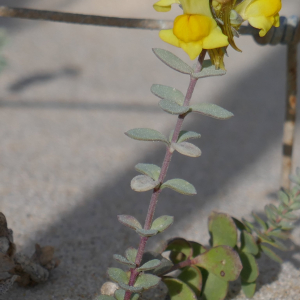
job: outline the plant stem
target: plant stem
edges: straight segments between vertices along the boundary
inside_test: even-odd
[[[156,188],[153,191],[150,202],[144,226],[144,230],[149,230],[151,227],[159,195],[161,192],[161,186],[166,176],[171,160],[173,152],[171,146],[167,146],[166,152],[164,160],[162,166],[159,178],[160,185]],[[141,237],[139,246],[135,262],[136,268],[130,270],[131,272],[129,283],[129,286],[133,286],[139,273],[136,269],[140,266],[147,242],[149,237]],[[186,94],[185,99],[183,106],[189,106],[190,101],[196,84],[198,79],[191,76],[189,86]],[[186,114],[178,116],[177,122],[175,128],[172,139],[172,142],[175,143],[178,139],[183,122]],[[201,71],[204,59],[206,54],[206,50],[203,50],[200,55],[198,59],[197,65],[194,72],[197,73]],[[124,300],[130,300],[131,294],[133,294],[129,291],[126,291],[125,295]]]

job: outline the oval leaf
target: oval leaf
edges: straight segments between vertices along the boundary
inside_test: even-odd
[[[212,64],[210,60],[205,60],[207,61],[204,61],[202,70],[198,73],[194,73],[191,75],[195,78],[202,78],[216,76],[221,76],[226,74],[226,71],[220,69],[216,70],[215,66]]]
[[[157,48],[154,48],[153,51],[156,56],[164,63],[171,68],[179,72],[186,74],[191,74],[193,71],[193,69],[179,58],[172,53],[166,50],[161,49]]]
[[[198,243],[193,241],[189,241],[190,245],[191,244],[193,251],[193,255],[191,256],[195,257],[207,251],[209,249],[207,249],[202,245]]]
[[[127,249],[125,253],[125,256],[130,262],[135,263],[136,258],[138,250],[132,247],[131,247]]]
[[[118,215],[117,217],[119,222],[126,226],[136,230],[136,229],[141,228],[142,228],[142,226],[137,219],[132,216],[128,215]]]
[[[131,189],[137,192],[143,192],[148,191],[153,189],[159,185],[159,181],[155,181],[150,177],[146,175],[139,175],[135,177],[134,177],[131,182]]]
[[[184,97],[183,93],[176,89],[168,86],[157,84],[153,84],[151,88],[151,92],[158,97],[162,99],[172,100],[173,101],[182,106],[184,102],[185,97]]]
[[[201,137],[201,134],[191,131],[180,131],[179,136],[177,142],[178,143],[184,142],[185,141],[189,139],[196,139]]]
[[[161,261],[157,259],[152,259],[154,260],[151,260],[142,265],[142,266],[138,268],[138,271],[145,271],[154,269],[160,266],[161,262]]]
[[[221,300],[225,299],[226,296],[228,291],[228,286],[229,286],[228,282],[223,280],[211,273],[209,273],[203,290],[203,299],[206,300]]]
[[[195,104],[190,106],[190,108],[192,111],[193,112],[199,113],[212,118],[219,119],[223,120],[228,119],[234,116],[232,113],[222,108],[217,105],[208,103],[202,103],[198,104]]]
[[[155,235],[159,232],[156,230],[151,230],[153,229],[148,230],[142,229],[137,229],[136,232],[140,235],[146,237],[150,237]]]
[[[247,298],[252,298],[254,296],[256,289],[256,281],[250,283],[244,282],[242,279],[241,286],[242,284],[242,289],[244,293]]]
[[[166,247],[164,251],[171,251],[171,253],[182,253],[184,254],[184,258],[189,258],[193,256],[193,249],[191,244],[186,240],[182,238],[175,238],[170,240],[169,240]],[[172,260],[173,263],[177,263],[181,261],[179,260],[174,261]]]
[[[159,105],[164,111],[174,115],[180,115],[185,113],[189,111],[189,107],[187,106],[181,106],[179,105],[175,102],[171,100],[168,100],[164,99],[159,102]]]
[[[137,279],[134,285],[134,287],[141,288],[145,290],[149,289],[156,286],[160,281],[161,279],[157,276],[150,274],[140,274]]]
[[[120,255],[116,254],[114,254],[113,257],[115,260],[122,264],[127,265],[131,267],[135,267],[136,266],[135,264],[128,260],[124,257]]]
[[[174,221],[174,217],[165,215],[163,216],[162,216],[153,221],[151,228],[157,230],[158,232],[162,232],[164,231],[171,226]]]
[[[125,295],[126,291],[122,289],[118,289],[118,291],[117,289],[114,295],[116,300],[124,300]],[[138,300],[139,298],[139,294],[132,294],[130,300]]]
[[[257,255],[259,251],[259,248],[254,237],[249,233],[245,231],[242,231],[241,236],[241,251],[255,255]]]
[[[116,282],[120,285],[121,283],[126,284],[128,284],[129,280],[129,278],[127,274],[122,270],[118,268],[109,268],[107,271],[107,273],[109,277],[112,281]]]
[[[300,208],[300,201],[295,201],[294,203],[290,205],[290,209],[295,210],[299,210]]]
[[[149,141],[160,141],[165,143],[168,145],[169,143],[165,136],[159,132],[153,129],[147,128],[136,128],[128,131],[125,134],[129,137],[136,140]]]
[[[198,256],[192,259],[192,263],[198,266],[203,268],[217,276],[221,279],[225,281],[232,281],[236,280],[239,276],[242,269],[242,265],[239,256],[231,247],[225,246],[217,246]]]
[[[224,213],[220,213],[212,212],[209,217],[208,223],[209,231],[211,236],[212,246],[226,245],[232,248],[236,247],[237,239],[237,229],[235,224],[232,218],[228,215]]]
[[[165,283],[167,287],[169,292],[170,300],[197,300],[197,298],[195,294],[192,290],[187,284],[182,281],[178,279],[169,277],[166,277],[162,279],[164,283]]]
[[[260,218],[257,214],[253,213],[252,214],[252,215],[257,223],[261,226],[261,227],[265,232],[268,228],[267,223]]]
[[[264,253],[268,256],[273,260],[279,263],[283,263],[283,260],[275,253],[270,249],[264,245],[261,244],[260,246],[263,253]]]
[[[188,285],[199,298],[201,292],[202,286],[202,275],[200,269],[195,266],[190,266],[183,269],[183,270],[178,277],[178,279],[179,279]]]
[[[177,151],[182,154],[191,157],[197,157],[201,156],[201,150],[196,146],[190,143],[186,142],[181,142],[183,143],[172,143],[172,147]]]
[[[161,189],[165,188],[169,188],[174,190],[179,193],[186,195],[196,195],[197,193],[195,188],[193,185],[186,181],[181,179],[172,179],[162,184]]]
[[[140,293],[143,289],[142,287],[138,287],[130,286],[127,284],[119,283],[119,286],[123,289],[127,291],[130,291],[134,293]]]
[[[161,168],[153,164],[150,164],[140,163],[136,165],[135,168],[137,171],[145,175],[147,175],[153,179],[153,180],[157,181],[159,177],[161,170]]]
[[[252,254],[241,252],[240,253],[240,257],[242,262],[243,268],[241,272],[241,277],[244,282],[254,282],[257,278],[259,274],[259,271],[257,263],[255,258]]]

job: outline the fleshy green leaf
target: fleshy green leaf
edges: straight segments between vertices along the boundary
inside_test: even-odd
[[[244,293],[247,298],[252,298],[254,296],[256,288],[256,281],[250,283],[244,282],[243,280],[241,281],[242,289]]]
[[[165,283],[167,287],[169,292],[170,300],[197,300],[197,298],[195,294],[192,290],[187,284],[182,281],[178,279],[169,277],[166,277],[162,279],[164,283]]]
[[[146,290],[156,286],[159,283],[161,279],[157,276],[150,274],[140,274],[137,279],[134,285],[134,287],[139,287]]]
[[[183,142],[179,143],[172,143],[172,147],[178,152],[184,155],[191,157],[197,157],[201,156],[201,150],[196,146],[190,143],[186,142]]]
[[[274,252],[269,248],[264,245],[261,244],[260,246],[263,253],[264,253],[268,256],[273,260],[279,263],[283,263],[282,259]]]
[[[148,191],[153,189],[159,185],[159,181],[155,181],[150,177],[146,175],[139,175],[135,177],[134,177],[131,182],[131,189],[137,192],[143,192]]]
[[[265,212],[268,219],[273,221],[275,222],[278,216],[278,212],[276,207],[272,204],[270,204],[265,206]]]
[[[225,281],[233,281],[237,279],[242,269],[242,265],[239,256],[231,247],[227,246],[217,246],[198,256],[193,259],[192,263],[198,266],[203,268],[217,276],[221,279]]]
[[[187,258],[192,257],[193,253],[193,249],[191,244],[186,240],[182,238],[175,238],[173,239],[168,241],[168,243],[166,249],[163,251],[171,251],[171,253],[182,253],[184,254],[184,258]],[[176,259],[174,260],[170,257],[173,263],[177,263],[181,261]]]
[[[266,235],[271,236],[281,239],[286,240],[290,237],[289,236],[287,232],[283,232],[279,227],[278,229],[276,229],[272,231],[268,232],[269,233]]]
[[[280,190],[278,193],[278,196],[280,200],[281,201],[286,205],[290,204],[289,203],[289,196],[284,190]]]
[[[226,74],[226,71],[220,69],[216,70],[215,65],[214,66],[210,60],[205,60],[207,61],[204,61],[202,70],[198,73],[194,73],[191,75],[195,78],[202,78],[216,76],[221,76]]]
[[[130,262],[135,263],[135,261],[137,254],[138,250],[132,247],[131,247],[127,249],[125,253],[125,256]]]
[[[201,292],[202,286],[202,275],[200,269],[195,266],[190,266],[183,269],[183,270],[178,277],[178,279],[182,281],[188,285],[199,298]]]
[[[193,241],[189,241],[190,245],[192,246],[193,252],[193,257],[195,257],[207,251],[208,249],[206,248],[202,245],[198,243]]]
[[[161,261],[157,259],[152,259],[154,260],[151,260],[147,262],[140,267],[139,266],[138,271],[145,271],[154,269],[158,267],[159,265],[160,267]]]
[[[285,214],[284,213],[283,217],[288,220],[294,221],[298,219],[298,216],[290,212]]]
[[[262,220],[257,214],[253,213],[252,214],[252,215],[257,223],[261,226],[264,231],[268,229],[268,227],[265,221]]]
[[[118,291],[117,289],[114,295],[116,300],[124,300],[125,295],[126,291],[122,289],[118,289]],[[139,298],[139,294],[132,294],[130,300],[138,300]]]
[[[240,253],[240,257],[242,262],[243,268],[241,272],[241,277],[244,282],[254,282],[257,278],[259,274],[258,266],[255,258],[252,254],[241,252]]]
[[[257,255],[259,251],[259,249],[254,237],[249,233],[245,231],[242,231],[241,236],[241,251],[255,255]]]
[[[185,113],[189,111],[189,107],[187,106],[181,106],[179,105],[175,102],[171,100],[163,99],[159,102],[159,105],[164,111],[174,115],[180,115]]]
[[[281,226],[281,229],[284,230],[291,230],[295,227],[292,223],[282,220],[284,221],[282,221],[277,225]]]
[[[179,193],[186,195],[195,195],[197,194],[196,190],[193,185],[186,181],[181,179],[172,179],[162,184],[161,189],[165,188],[169,188],[174,190]]]
[[[191,111],[194,112],[199,113],[212,118],[219,119],[223,120],[228,119],[234,116],[232,113],[222,108],[217,105],[209,103],[201,103],[199,104],[195,104],[190,106]]]
[[[113,296],[101,295],[98,297],[97,296],[97,300],[115,300],[115,298]]]
[[[153,129],[147,128],[136,128],[128,131],[125,134],[129,137],[136,140],[147,141],[158,141],[166,143],[168,145],[169,143],[165,136],[159,132]]]
[[[123,265],[127,265],[131,267],[135,267],[136,265],[130,261],[128,260],[124,257],[120,255],[116,254],[115,255],[114,253],[113,258],[120,263],[125,264]]]
[[[179,136],[177,142],[177,143],[181,143],[189,139],[196,139],[201,137],[202,136],[198,133],[191,131],[180,131]]]
[[[128,284],[129,280],[129,279],[126,273],[122,270],[118,268],[109,268],[107,271],[107,273],[109,277],[112,281],[116,282],[120,285],[122,283],[124,284]]]
[[[139,293],[144,289],[141,287],[136,287],[127,285],[129,284],[119,283],[119,286],[123,289],[127,291],[127,290],[132,292],[135,293]]]
[[[136,229],[141,228],[142,228],[142,226],[137,219],[132,216],[128,215],[118,215],[117,217],[119,222],[126,226],[136,230]]]
[[[174,221],[174,217],[165,215],[154,220],[152,224],[151,229],[157,230],[158,232],[162,232],[164,231],[171,226]]]
[[[290,209],[295,210],[299,210],[300,208],[300,201],[295,201],[292,205],[291,203]]]
[[[150,177],[155,181],[157,181],[159,177],[161,170],[161,168],[153,164],[138,163],[135,167],[136,170],[141,173]]]
[[[193,69],[179,58],[172,53],[166,50],[155,48],[154,47],[153,51],[156,56],[164,63],[168,66],[177,71],[186,74],[191,74],[193,71]]]
[[[211,236],[212,244],[213,246],[226,245],[232,248],[236,247],[237,239],[237,230],[236,226],[234,222],[230,216],[224,213],[220,213],[212,212],[209,217],[208,225],[210,234]]]
[[[226,296],[228,291],[228,286],[229,286],[228,282],[223,280],[211,273],[209,273],[203,289],[203,300],[221,300],[225,299]]]
[[[142,229],[137,229],[136,231],[139,235],[147,237],[150,237],[155,235],[159,232],[156,230],[152,229],[148,230]]]
[[[182,106],[184,102],[184,97],[183,93],[176,89],[168,86],[157,84],[153,84],[151,88],[151,92],[158,97],[162,99],[172,100],[173,101]]]
[[[247,230],[248,232],[248,230],[244,224],[245,223],[243,223],[237,219],[233,217],[232,218],[236,226],[240,231],[245,230]]]
[[[246,230],[250,233],[254,230],[255,230],[255,229],[254,225],[243,218],[242,219],[242,220]]]

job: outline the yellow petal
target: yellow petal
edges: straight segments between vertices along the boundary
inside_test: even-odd
[[[199,56],[202,50],[202,41],[198,41],[200,42],[191,42],[187,43],[183,42],[180,42],[180,46],[189,56],[191,60],[193,60]]]
[[[269,18],[262,16],[258,17],[253,17],[248,19],[248,20],[251,25],[252,26],[256,28],[261,29],[259,33],[259,34],[261,37],[265,36],[268,31],[270,30],[273,25],[274,21],[274,17],[267,17]]]
[[[169,29],[167,30],[161,30],[159,33],[159,37],[165,42],[177,47],[180,47],[179,39],[174,35],[173,30],[174,29]]]
[[[274,20],[275,18],[273,26],[278,27],[280,26],[280,17],[278,13],[276,16],[275,14]]]
[[[211,11],[209,3],[209,0],[180,0],[180,2],[182,6],[184,14],[193,14],[204,15],[209,17],[213,17]]]
[[[209,35],[203,39],[203,48],[206,49],[211,49],[224,47],[228,45],[229,44],[228,39],[228,37],[223,34],[221,29],[217,26],[215,26],[215,28],[211,31]]]
[[[249,17],[260,17],[258,16],[272,17],[276,15],[281,9],[281,0],[256,0],[249,4],[249,5],[246,10],[246,15]]]
[[[156,11],[161,12],[167,12],[171,10],[171,5],[174,4],[180,4],[179,0],[161,0],[157,2],[153,5],[153,6]]]

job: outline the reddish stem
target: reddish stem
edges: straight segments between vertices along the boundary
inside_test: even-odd
[[[151,227],[159,195],[161,192],[161,186],[166,176],[171,160],[173,152],[168,145],[166,152],[164,160],[162,166],[159,178],[160,185],[156,188],[153,191],[150,202],[144,226],[144,230],[149,230]],[[136,269],[140,266],[147,242],[149,237],[141,237],[139,246],[135,262],[136,268],[130,270],[131,274],[129,282],[129,286],[133,286],[139,273]],[[186,94],[185,99],[183,106],[189,106],[190,101],[196,84],[198,79],[191,76],[189,86]],[[178,139],[179,135],[182,125],[184,119],[186,115],[184,114],[178,116],[177,122],[175,128],[172,139],[172,142],[175,143]],[[194,72],[197,73],[201,71],[203,62],[206,54],[206,50],[203,50],[198,59],[198,62]],[[131,294],[133,294],[129,291],[126,291],[125,295],[124,300],[130,300]]]

